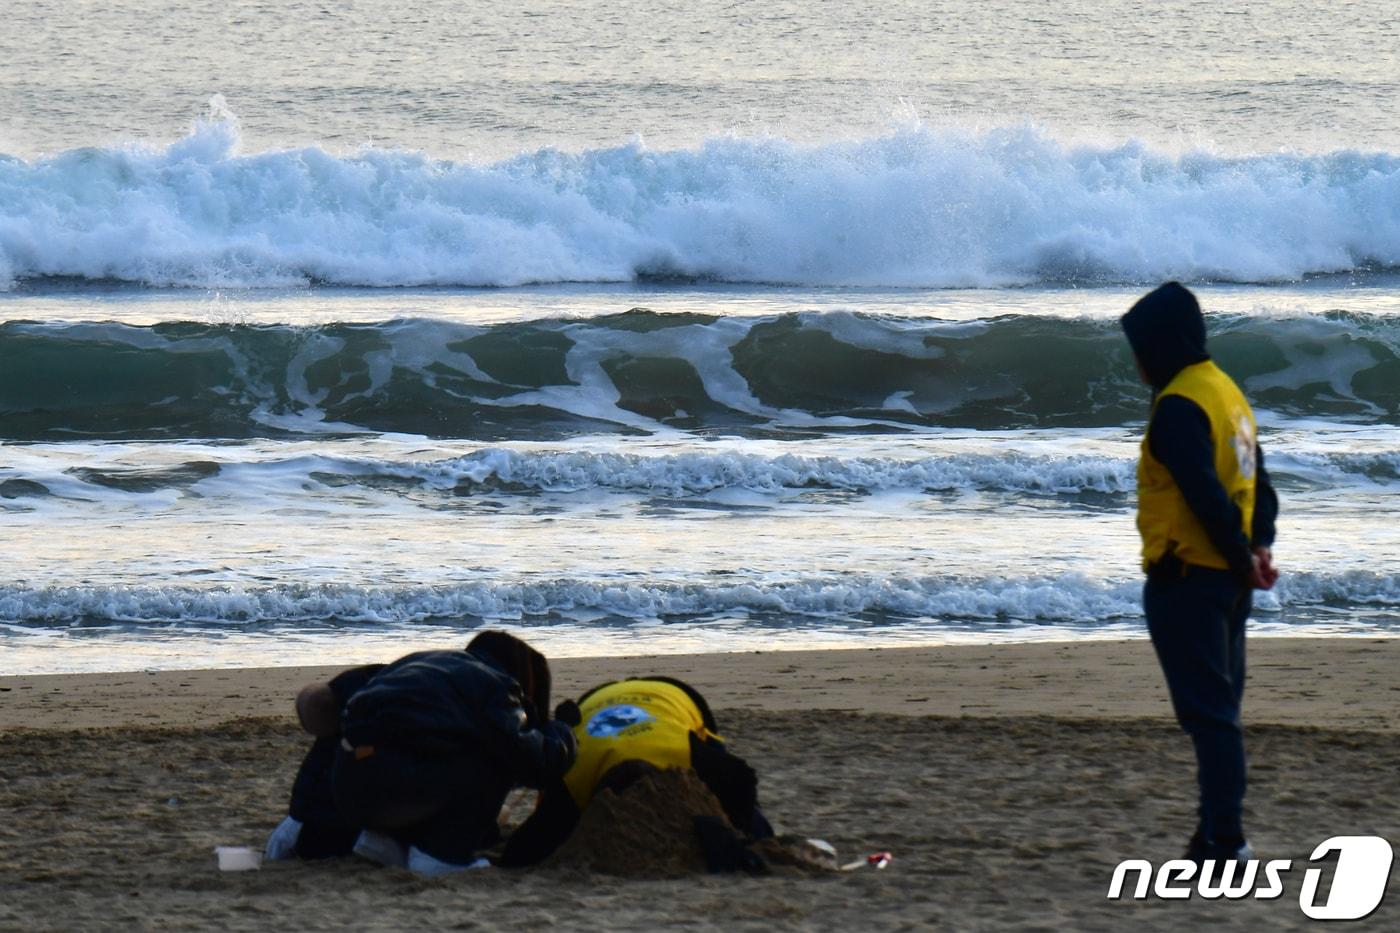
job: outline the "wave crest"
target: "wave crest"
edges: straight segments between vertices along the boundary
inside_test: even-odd
[[[1098,626],[1140,618],[1140,580],[1097,580],[1073,573],[1052,576],[968,578],[862,575],[781,580],[712,579],[692,582],[627,578],[473,582],[428,586],[281,585],[277,586],[86,586],[29,588],[13,584],[0,585],[0,622],[25,628],[161,624],[281,628],[304,626],[455,624],[621,620],[635,622],[701,622],[717,618],[773,616],[863,623],[917,619],[1004,623],[1069,623]],[[1275,591],[1259,595],[1257,610],[1271,616],[1291,609],[1340,608],[1390,612],[1400,606],[1400,581],[1390,575],[1363,571],[1287,575]]]
[[[1347,150],[1317,155],[1275,153],[1230,157],[1203,152],[1172,156],[1133,141],[1111,146],[1069,146],[1031,125],[975,133],[918,126],[863,140],[800,145],[780,139],[713,138],[695,149],[651,150],[640,143],[570,153],[549,147],[492,164],[436,160],[421,152],[372,149],[341,156],[316,148],[240,154],[237,122],[221,110],[167,148],[81,148],[34,161],[0,157],[0,282],[57,276],[175,286],[282,286],[317,282],[356,286],[499,286],[552,282],[620,282],[664,276],[750,283],[932,287],[999,286],[1040,282],[1152,282],[1167,278],[1269,282],[1400,262],[1400,156]]]
[[[154,325],[0,323],[0,436],[16,439],[66,437],[238,437],[375,431],[490,440],[545,440],[598,431],[650,432],[673,430],[792,436],[848,431],[901,431],[939,427],[998,428],[1125,425],[1144,419],[1148,402],[1120,333],[1109,321],[1014,316],[961,324],[929,319],[889,319],[838,312],[743,318],[637,312],[582,320],[549,320],[482,326],[416,319],[309,327],[170,323]],[[1400,323],[1383,316],[1215,318],[1212,353],[1244,387],[1256,408],[1288,415],[1392,423],[1400,416]]]

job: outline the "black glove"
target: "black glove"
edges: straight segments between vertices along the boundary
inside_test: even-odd
[[[581,712],[576,702],[570,699],[563,701],[557,705],[554,711],[554,719],[573,727],[578,726],[581,722]]]
[[[575,758],[577,753],[577,741],[572,729],[562,721],[554,720],[546,724],[541,731],[545,736],[558,742],[562,745],[565,753],[565,771]]]
[[[744,838],[721,818],[712,816],[694,816],[694,827],[702,850],[705,856],[708,871],[712,873],[743,871],[750,874],[767,874],[770,869],[766,859],[749,848]]]
[[[540,728],[540,723],[539,712],[533,702],[528,698],[520,698],[520,705],[526,715],[526,719],[527,727],[533,729]]]

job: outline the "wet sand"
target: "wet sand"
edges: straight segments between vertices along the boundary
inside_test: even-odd
[[[697,928],[954,929],[1301,928],[1309,923],[1297,907],[1302,865],[1315,845],[1333,834],[1379,835],[1400,842],[1400,741],[1395,710],[1400,691],[1400,641],[1255,639],[1246,709],[1252,767],[1246,826],[1261,857],[1294,859],[1283,898],[1267,901],[1107,901],[1113,866],[1131,856],[1159,862],[1180,854],[1193,823],[1194,783],[1189,743],[1173,724],[1149,644],[1124,642],[563,660],[555,663],[557,697],[615,676],[661,672],[688,679],[710,697],[733,748],[759,769],[764,806],[781,831],[824,837],[847,858],[887,849],[896,856],[889,868],[819,878],[702,876],[668,881],[628,880],[554,868],[512,873],[493,870],[432,881],[356,860],[266,865],[260,872],[219,873],[212,851],[216,844],[259,846],[280,815],[305,741],[292,720],[290,696],[323,669],[268,669],[0,678],[0,929],[203,928],[652,929],[665,924]],[[1393,892],[1362,928],[1390,928],[1400,904]]]

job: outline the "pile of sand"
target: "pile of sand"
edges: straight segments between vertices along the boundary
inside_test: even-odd
[[[618,794],[608,789],[598,792],[583,813],[573,834],[549,860],[549,865],[618,876],[645,878],[675,878],[706,871],[705,857],[695,830],[696,817],[713,817],[729,825],[719,801],[691,769],[671,769],[645,775]]]
[[[672,769],[648,774],[619,793],[602,789],[586,808],[574,833],[548,861],[550,866],[631,878],[677,878],[707,871],[707,861],[696,828],[696,818],[710,818],[732,833],[733,829],[717,798],[691,769]],[[748,849],[760,857],[763,871],[784,874],[803,874],[835,870],[835,860],[800,837],[785,836],[752,843]]]

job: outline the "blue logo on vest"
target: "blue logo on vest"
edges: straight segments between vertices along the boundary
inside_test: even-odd
[[[590,736],[600,738],[610,738],[633,726],[654,720],[654,716],[644,709],[634,705],[617,705],[604,708],[591,717],[585,729]]]

